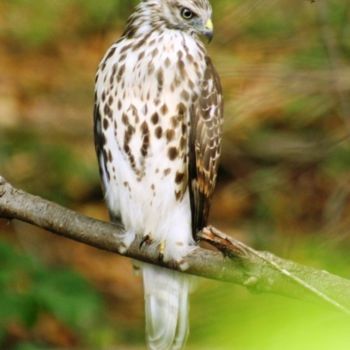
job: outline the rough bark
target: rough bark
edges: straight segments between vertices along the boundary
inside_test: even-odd
[[[0,177],[0,218],[9,219],[17,219],[38,226],[58,235],[93,246],[97,248],[120,254],[141,261],[183,271],[187,273],[207,278],[239,284],[257,292],[273,293],[299,299],[325,302],[346,313],[350,313],[350,281],[324,271],[302,265],[276,256],[271,253],[258,251],[228,236],[214,228],[208,228],[199,233],[201,239],[208,242],[217,247],[220,251],[207,250],[199,247],[186,257],[184,263],[180,266],[172,261],[166,262],[160,260],[158,250],[142,243],[139,237],[126,250],[121,239],[124,232],[122,224],[113,224],[90,218],[56,204],[13,187],[4,179]]]

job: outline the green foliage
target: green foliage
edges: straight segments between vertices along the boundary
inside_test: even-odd
[[[68,2],[63,0],[57,1],[37,0],[33,2],[26,0],[5,0],[6,6],[8,28],[7,31],[7,36],[9,36],[25,46],[30,47],[36,47],[48,43],[56,37],[60,29],[58,26],[59,21],[62,19],[65,5]],[[18,23],[22,23],[19,27]]]
[[[103,305],[99,296],[87,282],[79,275],[71,270],[59,268],[47,267],[34,258],[20,254],[7,244],[0,242],[0,348],[2,339],[4,341],[7,325],[13,322],[18,323],[29,329],[35,325],[40,314],[47,313],[53,316],[58,320],[78,332],[83,332],[97,325],[103,309]],[[23,344],[17,349],[37,349],[29,344]]]
[[[286,20],[283,13],[280,13],[276,11],[276,13],[270,13],[268,17],[265,13],[261,14],[255,18],[247,25],[246,30],[247,36],[248,36],[257,40],[271,37],[275,39],[278,38],[286,38],[293,33],[293,22]]]
[[[14,350],[47,350],[47,347],[44,347],[30,343],[25,342],[16,346]]]
[[[300,68],[310,68],[314,69],[323,67],[328,66],[329,62],[329,58],[323,45],[319,43],[319,39],[318,42],[311,43],[304,48],[301,48],[289,57],[290,62],[293,67]]]
[[[335,177],[348,176],[350,169],[350,147],[348,142],[343,142],[335,148],[331,150],[329,156],[326,160],[324,164],[325,169],[331,176]]]
[[[332,26],[335,31],[339,33],[340,32],[341,32],[344,27],[348,22],[349,8],[348,2],[344,2],[335,0],[329,0],[328,2],[329,18],[329,22]]]
[[[293,350],[297,349],[318,350],[327,350],[332,349],[347,350],[350,342],[350,321],[348,316],[328,306],[316,303],[307,303],[302,301],[285,298],[281,296],[264,294],[260,295],[253,294],[241,287],[202,280],[200,286],[191,298],[191,340],[201,349],[228,349],[245,350],[249,349],[266,350]],[[341,255],[338,250],[326,248],[320,250],[324,237],[310,239],[299,239],[298,243],[289,251],[290,255],[298,254],[298,260],[310,265],[320,264],[327,267],[331,271],[337,273],[343,272],[345,276],[349,274],[349,267],[348,246]]]
[[[30,191],[59,202],[65,204],[79,196],[79,188],[69,184],[76,181],[79,185],[84,193],[84,188],[89,188],[94,184],[98,182],[98,174],[96,164],[87,162],[74,152],[70,146],[61,142],[50,141],[46,141],[36,135],[33,130],[29,129],[0,134],[1,139],[0,148],[0,168],[4,177],[10,177],[14,182]],[[7,171],[6,164],[10,164],[18,156],[20,160],[19,169],[15,163],[11,165]],[[45,181],[42,181],[43,174],[45,174]]]
[[[66,37],[68,35],[74,38],[78,33],[86,33],[98,30],[104,30],[112,25],[116,25],[116,21],[121,18],[125,19],[137,1],[111,0],[105,0],[101,2],[97,2],[93,0],[62,0],[58,1],[42,0],[31,1],[25,0],[5,0],[4,5],[7,13],[6,24],[7,29],[4,33],[7,38],[15,41],[17,45],[23,48],[38,48],[42,46],[51,45],[59,39]]]
[[[102,29],[116,24],[115,22],[119,20],[119,19],[123,19],[130,14],[133,7],[137,2],[132,0],[106,0],[97,3],[95,0],[74,0],[76,6],[82,12],[81,23],[80,28],[84,31],[90,31]]]

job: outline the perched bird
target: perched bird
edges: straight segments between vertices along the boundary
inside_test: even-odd
[[[143,236],[143,250],[150,244],[157,246],[162,259],[182,264],[184,256],[193,250],[196,244],[196,233],[206,225],[210,203],[216,181],[221,145],[221,131],[223,108],[221,88],[219,78],[201,40],[201,36],[211,39],[213,34],[212,10],[208,0],[142,0],[129,19],[122,37],[112,45],[100,63],[96,77],[94,120],[95,143],[105,197],[112,220],[121,220],[127,232],[124,237],[125,250],[136,236]],[[188,334],[188,304],[189,280],[184,274],[159,267],[141,264],[144,287],[147,343],[149,349],[165,350],[183,348]]]

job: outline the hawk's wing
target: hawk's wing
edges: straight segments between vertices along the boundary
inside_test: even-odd
[[[108,156],[104,146],[105,146],[106,142],[106,137],[103,131],[102,124],[102,118],[97,99],[95,98],[95,102],[93,115],[94,117],[94,134],[95,148],[97,156],[102,187],[102,191],[105,197],[106,193],[110,179],[110,174],[107,167],[108,160]],[[120,214],[115,207],[113,211],[109,210],[109,213],[112,221],[120,221]]]
[[[223,107],[222,91],[219,77],[209,57],[206,57],[206,69],[202,88],[201,95],[192,107],[191,116],[191,122],[189,174],[189,183],[192,218],[192,225],[193,235],[206,226],[208,217],[211,197],[215,187],[219,161],[221,150]]]

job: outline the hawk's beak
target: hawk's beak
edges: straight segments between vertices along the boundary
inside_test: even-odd
[[[205,29],[203,35],[208,38],[208,42],[210,43],[211,42],[213,38],[214,28],[213,23],[211,19],[208,19],[208,20],[205,25]]]

